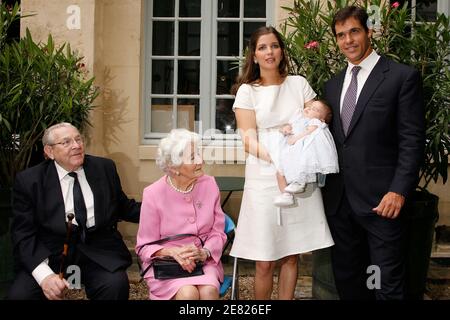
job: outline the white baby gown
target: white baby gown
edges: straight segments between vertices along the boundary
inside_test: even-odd
[[[318,127],[312,133],[299,140],[293,145],[288,145],[286,136],[280,151],[279,168],[281,173],[283,173],[288,183],[296,182],[299,183],[309,183],[317,181],[317,173],[325,174],[338,173],[339,169],[337,153],[334,141],[326,123],[314,118],[312,119],[298,116],[291,122],[294,135],[303,132],[307,126],[314,125]]]

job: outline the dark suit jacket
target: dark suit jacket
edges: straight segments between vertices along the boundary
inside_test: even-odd
[[[359,215],[367,215],[374,214],[372,208],[376,207],[387,192],[391,191],[407,196],[415,187],[418,181],[418,172],[424,153],[424,110],[420,74],[413,68],[393,61],[381,56],[368,78],[360,94],[347,136],[344,135],[340,118],[340,100],[346,69],[325,84],[325,97],[333,109],[333,118],[330,129],[335,141],[338,153],[340,173],[327,176],[326,186],[322,189],[326,214],[331,215],[336,213],[345,189],[347,197],[354,212]]]
[[[64,201],[56,168],[53,160],[47,160],[38,165],[19,173],[16,177],[13,192],[13,212],[12,235],[16,260],[19,268],[24,268],[31,273],[39,264],[47,258],[54,262],[54,259],[60,259],[66,234],[65,213]],[[95,262],[110,271],[128,267],[131,263],[131,256],[117,229],[117,222],[122,219],[127,221],[139,222],[140,203],[128,199],[122,190],[120,180],[114,162],[108,159],[86,155],[83,167],[88,182],[93,192],[95,217],[95,227],[91,228],[87,234],[85,244],[77,243],[78,249]]]

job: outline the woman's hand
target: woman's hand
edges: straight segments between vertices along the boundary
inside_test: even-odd
[[[201,261],[203,262],[207,260],[209,256],[207,249],[201,248],[196,247],[193,243],[192,245],[187,246],[184,255],[184,257],[195,261]]]
[[[294,145],[299,139],[298,137],[294,136],[290,136],[289,138],[288,136],[287,143],[290,145]]]
[[[164,248],[160,250],[155,254],[158,256],[170,256],[174,258],[180,265],[183,269],[191,273],[195,268],[198,261],[204,262],[208,259],[209,255],[207,249],[199,248],[193,244],[178,247]]]
[[[289,124],[285,124],[287,125],[283,125],[280,129],[280,132],[285,136],[291,135],[293,134],[292,130],[292,126]]]
[[[179,263],[182,268],[183,269],[191,273],[194,269],[196,264],[188,258],[184,257],[186,250],[187,246],[183,246],[181,247],[174,247],[164,248],[156,252],[155,252],[154,256],[169,256],[173,258]]]
[[[196,263],[187,256],[186,253],[189,249],[187,248],[190,246],[184,246],[180,247],[173,247],[168,250],[168,254],[176,260],[185,271],[191,272],[195,269]]]

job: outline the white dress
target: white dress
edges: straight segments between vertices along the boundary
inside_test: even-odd
[[[286,256],[310,251],[334,245],[325,216],[321,193],[316,183],[308,184],[305,192],[295,196],[295,205],[281,210],[281,225],[278,224],[278,208],[273,205],[273,200],[279,193],[276,177],[276,170],[274,165],[250,155],[246,159],[245,181],[244,192],[233,244],[230,255],[237,257],[258,261],[274,261]],[[243,84],[238,90],[233,108],[249,109],[255,111],[259,142],[265,145],[278,130],[279,126],[287,123],[305,102],[314,98],[316,94],[302,76],[288,76],[281,85],[262,86]]]
[[[302,116],[295,116],[291,122],[293,134],[295,135],[305,131],[307,127],[313,125],[318,127],[313,132],[299,140],[293,145],[288,145],[286,136],[282,145],[280,157],[280,172],[285,176],[287,183],[297,182],[298,183],[306,183],[317,182],[317,173],[328,174],[339,172],[337,153],[334,141],[326,123],[314,118],[306,118]]]

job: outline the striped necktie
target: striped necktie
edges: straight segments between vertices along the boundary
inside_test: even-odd
[[[347,135],[348,130],[356,105],[357,90],[358,90],[357,76],[361,68],[360,66],[354,66],[351,71],[352,71],[352,78],[349,86],[344,97],[341,113],[341,119],[342,125],[345,135]]]

